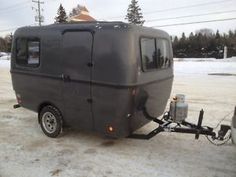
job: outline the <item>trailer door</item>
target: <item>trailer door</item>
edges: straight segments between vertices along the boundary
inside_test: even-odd
[[[92,53],[93,37],[91,33],[87,31],[78,31],[68,32],[70,31],[63,33],[63,47],[62,45],[63,51],[63,72],[62,76],[63,84],[64,114],[65,120],[68,124],[79,128],[88,130],[93,128],[92,106],[91,91],[91,73],[92,68],[90,65],[92,58]]]

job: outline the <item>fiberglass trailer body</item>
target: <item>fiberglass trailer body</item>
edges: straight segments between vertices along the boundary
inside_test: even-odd
[[[150,120],[145,119],[141,108],[145,106],[145,110],[151,115],[156,117],[161,115],[164,110],[171,91],[173,78],[173,62],[171,42],[168,34],[160,30],[117,22],[86,22],[77,24],[64,24],[52,25],[41,27],[24,27],[17,30],[14,35],[14,39],[12,51],[11,68],[12,81],[19,107],[20,106],[39,113],[39,122],[43,131],[47,136],[55,137],[61,132],[62,124],[85,130],[95,131],[113,137],[125,137],[129,135],[134,131],[149,122]]]

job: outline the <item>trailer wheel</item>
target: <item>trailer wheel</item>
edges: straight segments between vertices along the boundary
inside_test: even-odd
[[[47,137],[55,138],[61,133],[62,129],[62,116],[59,110],[56,108],[50,105],[48,105],[43,108],[39,114],[39,121],[41,128],[45,135],[49,136]]]

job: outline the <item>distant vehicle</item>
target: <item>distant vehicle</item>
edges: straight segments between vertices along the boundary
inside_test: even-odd
[[[151,28],[137,26],[119,22],[84,22],[77,24],[57,24],[41,27],[24,27],[19,29],[15,32],[14,36],[11,60],[11,72],[13,87],[17,96],[18,105],[33,111],[38,112],[38,119],[42,129],[45,134],[50,137],[57,137],[65,125],[84,130],[95,131],[107,136],[116,137],[126,137],[139,128],[151,121],[144,118],[143,111],[139,108],[145,105],[146,111],[151,115],[155,117],[162,115],[164,111],[171,92],[173,79],[173,57],[171,43],[169,35],[163,31]]]

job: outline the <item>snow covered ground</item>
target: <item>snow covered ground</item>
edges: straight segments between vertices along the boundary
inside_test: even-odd
[[[192,74],[196,75],[203,74],[236,74],[236,57],[232,57],[234,58],[222,59],[217,59],[217,60],[212,58],[208,59],[202,58],[183,59],[177,59],[179,58],[174,59],[175,61],[175,75],[179,75]]]
[[[63,177],[98,176],[121,176],[142,176],[179,177],[236,177],[236,147],[229,143],[221,147],[217,147],[211,144],[202,136],[196,142],[193,135],[163,133],[148,141],[128,139],[110,140],[94,134],[77,131],[67,130],[63,136],[57,139],[50,139],[43,135],[37,123],[37,114],[31,112],[22,108],[14,110],[12,106],[15,102],[15,96],[12,90],[11,81],[9,71],[9,61],[4,60],[0,60],[0,177],[40,177],[59,176]],[[175,76],[172,93],[172,96],[178,93],[183,93],[187,95],[187,100],[189,104],[189,120],[197,123],[198,111],[203,107],[205,111],[205,118],[202,124],[206,125],[215,126],[226,114],[231,113],[223,123],[230,124],[233,109],[236,104],[236,62],[232,61],[224,62],[223,60],[219,61],[182,61],[175,59]],[[145,132],[155,127],[155,124],[150,123],[141,130]],[[209,75],[209,73],[218,73],[215,75]],[[222,73],[227,73],[230,75],[222,75]]]
[[[10,68],[10,60],[1,60],[2,57],[0,57],[0,68]]]
[[[11,53],[0,52],[0,60],[10,60],[11,55],[9,54]]]

